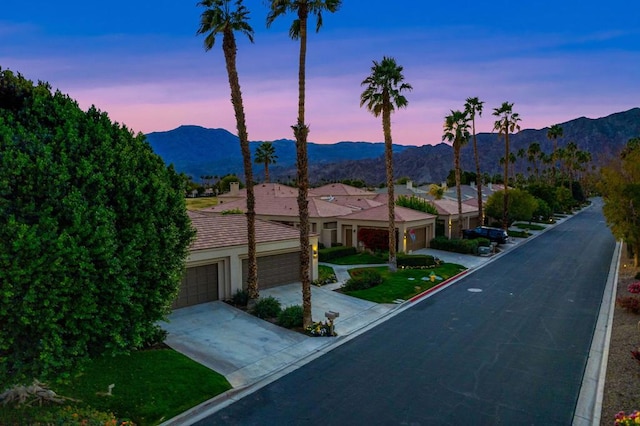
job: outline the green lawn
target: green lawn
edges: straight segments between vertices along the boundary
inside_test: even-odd
[[[530,230],[537,231],[546,229],[546,226],[531,223],[516,223],[512,225],[512,226],[525,230]]]
[[[354,265],[377,264],[383,264],[388,263],[388,256],[374,254],[368,253],[357,253],[357,254],[346,256],[326,262],[329,263],[339,265]]]
[[[438,267],[431,269],[409,269],[399,270],[395,273],[390,273],[387,267],[373,267],[382,274],[384,280],[383,283],[370,289],[347,292],[345,294],[378,303],[392,303],[397,299],[406,300],[431,288],[449,278],[465,270],[465,267],[457,264],[445,263]],[[443,279],[432,282],[428,280],[421,279],[430,276],[432,272]],[[358,268],[353,270],[355,271],[366,268]]]
[[[197,210],[205,208],[214,206],[218,204],[218,200],[217,197],[198,197],[194,198],[186,198],[186,206],[188,210]]]
[[[114,413],[119,419],[130,419],[138,425],[156,425],[175,416],[192,407],[230,389],[230,384],[223,376],[170,349],[153,350],[133,352],[131,355],[101,358],[92,362],[79,374],[71,379],[71,383],[54,385],[50,384],[50,388],[60,395],[82,401],[69,403],[77,408],[89,406],[100,411]],[[34,414],[48,411],[43,408],[34,410],[0,406],[0,424],[35,424]],[[99,395],[106,392],[110,384],[114,384],[111,396]]]

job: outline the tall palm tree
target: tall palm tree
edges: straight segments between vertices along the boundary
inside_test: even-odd
[[[458,207],[459,233],[459,237],[462,238],[462,208],[461,183],[460,150],[469,140],[469,118],[466,110],[463,112],[458,110],[454,111],[452,110],[450,114],[445,117],[444,132],[443,139],[452,143],[454,151],[454,164],[456,187]]]
[[[563,137],[563,128],[558,124],[553,124],[549,129],[547,133],[547,138],[553,141],[552,162],[552,174],[555,184],[556,172],[556,163],[558,159],[557,154],[557,139]]]
[[[337,11],[341,5],[341,0],[271,0],[269,12],[267,16],[267,28],[278,18],[292,11],[297,17],[290,26],[289,34],[292,39],[300,41],[298,83],[298,115],[296,124],[292,126],[296,142],[297,166],[298,203],[300,222],[300,243],[301,249],[300,262],[303,303],[303,324],[305,328],[312,324],[311,300],[311,282],[309,274],[310,264],[308,195],[308,168],[307,139],[310,127],[305,123],[305,91],[307,36],[307,26],[309,14],[316,16],[316,33],[322,27],[322,13],[326,11],[332,13]]]
[[[278,157],[275,153],[275,148],[272,143],[265,141],[259,145],[255,153],[255,163],[260,164],[264,164],[265,170],[265,182],[269,184],[269,164],[275,164]]]
[[[520,118],[518,113],[513,112],[513,103],[505,102],[499,107],[494,109],[493,115],[497,117],[497,119],[494,124],[494,130],[498,131],[500,136],[505,138],[504,184],[503,213],[502,224],[504,229],[507,230],[509,225],[508,220],[508,193],[509,171],[510,148],[509,143],[509,134],[520,129],[519,122]]]
[[[367,86],[361,95],[360,107],[365,106],[376,118],[382,115],[382,122],[385,145],[385,159],[388,195],[388,207],[389,221],[388,225],[389,235],[389,269],[394,273],[397,269],[395,225],[395,203],[393,173],[393,161],[391,123],[391,113],[397,108],[405,108],[409,103],[401,92],[412,90],[412,86],[404,82],[403,67],[398,65],[393,58],[384,56],[381,62],[373,61],[370,75],[362,81],[361,86]]]
[[[248,21],[249,11],[243,5],[241,0],[236,0],[232,8],[231,0],[203,0],[197,4],[207,9],[201,14],[200,26],[196,34],[205,35],[204,46],[206,51],[212,50],[217,35],[222,34],[222,45],[231,93],[231,100],[234,110],[243,161],[246,184],[247,200],[248,271],[247,284],[247,292],[252,302],[259,298],[257,266],[255,220],[255,200],[251,157],[242,96],[236,64],[237,47],[234,32],[238,32],[245,35],[253,42],[253,30]]]
[[[482,194],[482,175],[480,169],[479,154],[477,146],[475,119],[476,113],[478,116],[482,116],[484,102],[480,101],[478,97],[471,97],[466,99],[465,110],[470,117],[472,124],[473,142],[475,162],[476,165],[478,210],[478,219],[480,224],[484,224],[484,216]]]
[[[529,162],[533,165],[535,175],[537,180],[539,180],[539,167],[538,162],[540,158],[539,155],[541,151],[541,145],[537,142],[532,142],[529,146],[527,150],[527,158]]]

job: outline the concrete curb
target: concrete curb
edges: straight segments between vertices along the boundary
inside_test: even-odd
[[[619,264],[623,245],[619,241],[615,248],[602,301],[586,366],[572,424],[574,426],[600,425],[601,421],[601,415],[609,351],[613,318],[612,314],[615,308],[619,270]]]

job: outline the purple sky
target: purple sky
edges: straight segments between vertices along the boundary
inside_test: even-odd
[[[577,0],[527,2],[457,2],[455,11],[451,3],[398,0],[393,2],[344,0],[340,12],[325,15],[323,29],[309,36],[307,70],[307,122],[311,128],[309,141],[323,143],[346,141],[383,141],[381,121],[359,106],[360,83],[369,74],[372,61],[391,55],[404,69],[405,80],[415,89],[406,94],[410,105],[392,116],[393,142],[414,146],[441,142],[443,117],[452,109],[461,109],[467,97],[476,96],[485,102],[485,112],[478,122],[478,131],[491,131],[494,120],[490,113],[504,101],[512,102],[522,119],[522,128],[541,128],[582,116],[596,118],[640,106],[640,3],[634,0],[582,1]],[[202,10],[193,2],[162,0],[151,3],[116,0],[100,3],[71,0],[62,2],[6,0],[0,18],[0,67],[18,72],[35,81],[43,80],[77,100],[84,110],[94,104],[113,119],[139,132],[165,131],[187,123],[236,132],[220,38],[210,53],[203,50],[203,37],[195,35]],[[262,0],[245,0],[255,32],[255,44],[238,34],[238,66],[245,106],[250,140],[294,139],[290,127],[297,117],[297,44],[286,35],[292,16],[284,16],[269,29],[265,28],[266,5]]]

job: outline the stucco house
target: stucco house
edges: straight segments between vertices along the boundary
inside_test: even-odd
[[[207,215],[195,212],[188,212],[196,232],[196,238],[189,248],[190,251],[186,261],[186,269],[178,296],[172,305],[174,309],[212,301],[228,299],[238,290],[246,289],[247,263],[247,225],[245,215],[240,214],[222,215]],[[289,226],[262,220],[256,220],[256,231],[259,290],[300,281],[299,270],[300,254],[299,231]],[[317,257],[318,243],[317,235],[311,234],[309,249],[311,253],[310,279],[315,280],[318,276],[318,261]]]

